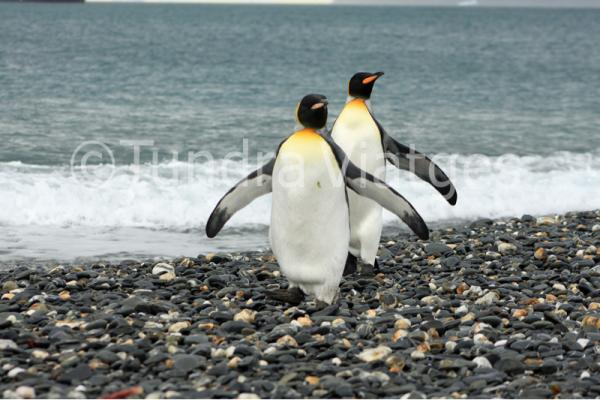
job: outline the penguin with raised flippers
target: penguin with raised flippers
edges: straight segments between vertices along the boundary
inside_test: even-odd
[[[426,239],[429,234],[426,224],[409,202],[382,181],[356,167],[330,137],[317,131],[327,124],[327,100],[323,95],[306,95],[297,107],[297,119],[303,128],[293,133],[281,143],[274,158],[259,169],[249,175],[226,193],[216,206],[209,218],[206,227],[206,235],[212,238],[219,232],[232,215],[258,197],[272,192],[272,203],[270,237],[273,252],[277,259],[282,272],[289,282],[289,290],[271,293],[271,297],[298,305],[306,294],[315,296],[316,300],[329,304],[335,300],[344,269],[350,236],[349,217],[346,188],[362,196],[366,196],[397,215],[420,237]]]
[[[455,205],[457,200],[457,192],[450,180],[442,170],[424,155],[398,142],[388,135],[382,126],[373,115],[370,103],[371,93],[376,80],[383,76],[383,72],[371,73],[361,72],[354,75],[349,82],[347,102],[331,129],[331,136],[347,155],[354,164],[381,180],[385,179],[386,160],[398,168],[411,171],[423,180],[431,184],[451,205]],[[350,209],[351,236],[345,274],[356,272],[357,257],[366,263],[376,267],[376,258],[382,230],[382,207],[375,202],[362,196],[349,192],[348,197]]]

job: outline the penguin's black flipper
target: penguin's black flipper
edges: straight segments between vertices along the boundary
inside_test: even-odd
[[[346,276],[355,273],[357,270],[357,257],[356,257],[349,252],[347,258],[343,274],[343,276]]]
[[[427,226],[422,218],[410,203],[401,195],[386,183],[354,165],[340,147],[328,136],[323,136],[329,145],[336,158],[339,165],[347,187],[351,189],[361,196],[369,198],[398,216],[420,239],[427,240],[429,237],[429,231]]]
[[[346,171],[346,185],[360,195],[371,199],[398,216],[420,239],[425,240],[429,239],[429,231],[427,226],[423,219],[409,202],[401,195],[382,181],[355,166],[350,162]]]
[[[284,303],[292,304],[290,305],[295,306],[300,304],[304,300],[305,296],[304,292],[299,288],[295,287],[290,289],[281,289],[269,291],[266,292],[266,296],[271,299]]]
[[[421,153],[398,142],[386,133],[384,129],[375,118],[373,118],[379,128],[382,140],[383,149],[387,160],[399,169],[410,171],[435,188],[451,205],[455,205],[457,201],[457,193],[456,189],[446,174],[432,161],[428,157]]]
[[[275,157],[265,165],[250,174],[227,192],[220,200],[211,214],[206,225],[206,233],[209,238],[216,236],[233,214],[247,205],[255,199],[272,191],[272,174],[275,161]]]

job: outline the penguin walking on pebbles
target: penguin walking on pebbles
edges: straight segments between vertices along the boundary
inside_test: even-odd
[[[331,136],[355,165],[381,180],[385,179],[386,162],[390,162],[399,169],[408,170],[433,186],[451,205],[455,205],[457,200],[457,192],[450,180],[442,170],[424,155],[398,142],[388,135],[382,126],[373,115],[370,102],[371,93],[376,80],[383,76],[383,72],[372,73],[360,72],[354,75],[349,82],[348,96],[346,104],[332,127]],[[348,195],[350,210],[351,236],[345,274],[356,272],[357,257],[376,268],[376,258],[382,230],[382,207],[374,201],[350,191]],[[425,239],[424,235],[419,238]]]
[[[289,282],[288,290],[271,293],[272,297],[298,305],[306,295],[313,295],[318,302],[332,304],[336,298],[346,262],[350,237],[350,224],[346,189],[361,196],[365,196],[398,216],[421,237],[428,237],[428,228],[421,217],[408,201],[381,180],[355,166],[329,136],[318,131],[326,126],[328,110],[325,96],[313,94],[304,97],[297,107],[296,118],[303,127],[282,141],[274,158],[230,189],[218,203],[209,218],[206,227],[206,235],[212,239],[235,213],[260,196],[272,192],[270,239],[273,252],[277,259],[282,272]]]

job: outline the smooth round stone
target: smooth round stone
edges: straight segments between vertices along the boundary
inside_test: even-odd
[[[107,323],[107,321],[103,319],[99,319],[88,323],[85,325],[85,330],[90,331],[96,329],[103,329],[106,327]]]
[[[184,354],[178,354],[173,357],[174,365],[173,363],[173,368],[186,373],[198,368],[202,364],[202,360],[199,356]]]
[[[432,242],[425,246],[425,252],[429,255],[438,257],[441,256],[452,253],[452,250],[446,245],[440,242]]]
[[[487,316],[479,318],[479,321],[482,322],[486,323],[494,327],[495,327],[499,326],[502,322],[502,320],[500,317],[491,315],[492,316]]]
[[[108,350],[101,350],[95,354],[95,357],[99,359],[101,361],[105,363],[110,364],[114,363],[120,360],[119,356],[113,352]]]
[[[242,321],[228,321],[222,324],[221,323],[220,329],[221,329],[226,332],[235,333],[239,333],[243,331],[241,330],[248,329],[250,330],[254,329],[252,325],[246,322]]]
[[[61,375],[58,379],[60,382],[73,384],[74,383],[80,384],[81,383],[92,376],[94,374],[92,370],[85,364],[80,364],[66,370],[66,372]]]
[[[522,362],[518,360],[510,358],[501,359],[494,364],[494,368],[505,373],[513,375],[519,374],[524,372],[525,368]]]

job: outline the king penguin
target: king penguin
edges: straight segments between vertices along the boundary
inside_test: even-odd
[[[350,234],[347,188],[361,196],[365,196],[399,216],[407,225],[421,237],[427,237],[429,232],[423,220],[409,202],[393,189],[372,175],[356,167],[326,133],[319,132],[327,123],[327,99],[321,95],[312,94],[304,97],[297,107],[296,116],[301,128],[285,139],[279,146],[274,158],[234,186],[221,198],[207,221],[206,234],[212,239],[235,213],[258,197],[272,192],[270,238],[272,249],[283,274],[289,282],[285,301],[298,305],[306,295],[313,295],[318,302],[331,304],[337,296],[347,257]]]
[[[349,81],[347,102],[334,124],[330,133],[333,139],[356,165],[379,179],[384,180],[386,171],[386,161],[390,162],[399,169],[409,170],[433,186],[452,205],[456,204],[457,198],[456,190],[446,174],[426,156],[398,142],[388,135],[382,126],[373,115],[370,100],[374,84],[385,73],[381,72],[374,73],[358,72]],[[357,256],[369,265],[376,266],[376,257],[382,230],[382,207],[372,200],[349,192],[348,197],[350,209],[351,236],[345,274],[356,272]]]

